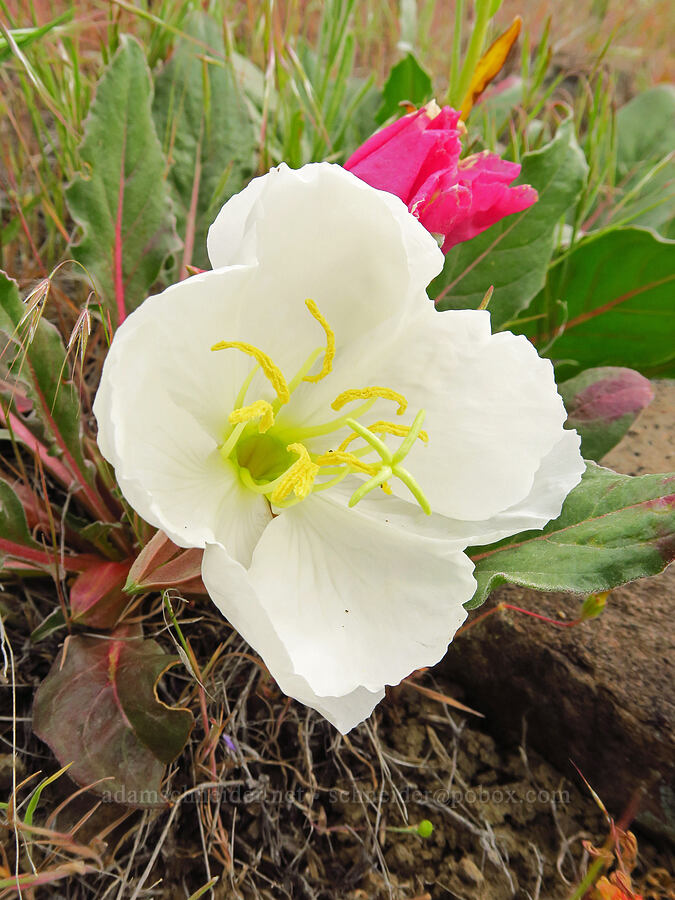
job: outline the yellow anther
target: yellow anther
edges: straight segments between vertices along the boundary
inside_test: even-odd
[[[289,402],[290,394],[288,386],[283,374],[269,356],[255,346],[241,342],[220,341],[211,347],[212,351],[222,350],[232,348],[251,356],[256,360],[265,376],[270,382],[276,393],[280,403],[284,404]]]
[[[337,450],[328,452],[316,458],[316,464],[321,467],[328,466],[345,464],[358,471],[371,475],[375,475],[380,470],[380,466],[373,464],[366,463],[353,454],[339,449]]]
[[[409,433],[411,427],[387,421],[378,421],[368,426],[368,430],[374,433],[385,433],[403,437]],[[354,440],[360,436],[356,433],[352,433],[339,444],[338,450],[346,450],[347,446]],[[427,432],[421,430],[417,436],[421,440],[426,443],[429,440]]]
[[[312,461],[305,446],[300,443],[292,443],[287,446],[288,451],[297,454],[299,458],[286,472],[270,496],[270,500],[274,503],[283,502],[293,491],[299,500],[305,499],[311,491],[313,483],[319,471],[319,466]]]
[[[385,433],[400,436],[405,436],[410,432],[410,427],[391,422],[380,420],[368,426],[370,431],[376,433]],[[427,431],[420,430],[417,437],[424,442],[427,443],[429,439]]]
[[[230,413],[229,418],[230,423],[237,424],[254,420],[259,419],[258,429],[260,433],[265,433],[274,423],[274,411],[272,405],[266,401],[261,399],[256,401],[249,406],[237,408]]]
[[[398,404],[397,415],[402,415],[405,411],[407,407],[407,401],[403,395],[389,388],[383,387],[375,386],[361,389],[351,389],[343,392],[335,399],[331,405],[332,408],[337,411],[348,403],[358,399],[369,399],[380,398],[390,400]]]
[[[335,335],[327,321],[321,313],[315,301],[310,298],[306,298],[305,303],[310,313],[323,328],[326,335],[326,347],[321,371],[317,375],[304,376],[303,381],[316,383],[330,373],[335,353]]]
[[[381,488],[385,494],[389,495],[393,495],[393,491],[388,482],[384,482],[381,484]]]

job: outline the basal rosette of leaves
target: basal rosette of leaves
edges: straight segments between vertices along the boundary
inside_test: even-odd
[[[223,54],[218,29],[198,15],[169,63],[152,72],[137,41],[123,38],[98,87],[80,149],[83,167],[66,194],[78,231],[73,250],[97,285],[103,315],[88,311],[94,328],[128,319],[114,337],[96,406],[104,461],[71,351],[31,291],[25,307],[13,280],[0,275],[0,328],[5,336],[0,389],[4,445],[14,461],[0,480],[0,547],[4,579],[53,578],[60,600],[32,637],[70,636],[35,698],[35,729],[81,785],[109,777],[141,806],[161,802],[162,773],[188,739],[192,714],[161,703],[157,680],[168,666],[190,658],[171,656],[130,621],[169,587],[209,604],[204,589],[262,657],[283,690],[323,713],[344,732],[367,716],[382,696],[384,686],[438,660],[466,614],[503,581],[589,595],[659,571],[675,556],[673,476],[623,477],[590,463],[582,479],[576,428],[586,457],[597,461],[622,435],[652,394],[648,381],[626,366],[656,375],[672,368],[668,291],[673,289],[673,245],[659,209],[661,234],[625,226],[581,234],[571,248],[559,246],[557,223],[572,219],[587,187],[588,165],[571,119],[517,163],[483,152],[472,179],[463,179],[457,114],[419,109],[338,158],[364,158],[385,194],[333,165],[273,170],[237,194],[255,165],[256,137],[266,101],[202,57]],[[211,228],[208,250],[213,269],[146,299],[165,275],[204,260],[203,234],[223,200],[234,193]],[[424,220],[440,183],[458,200],[452,221]],[[567,423],[550,367],[524,338],[496,330],[509,325],[554,362],[569,415]],[[206,109],[212,103],[236,128],[219,133]],[[364,108],[334,144],[344,148],[344,134],[364,134]],[[390,142],[397,134],[412,142],[413,154],[401,154]],[[483,150],[469,118],[466,145]],[[401,100],[392,81],[386,98],[393,112]],[[445,258],[427,231],[445,236]],[[490,312],[476,310],[492,284]],[[622,148],[621,165],[631,163],[631,147]],[[426,81],[416,102],[432,99]],[[640,131],[649,146],[651,119]],[[376,156],[389,143],[389,160]]]

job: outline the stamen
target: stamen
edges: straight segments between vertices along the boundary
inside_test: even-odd
[[[218,449],[221,456],[224,460],[227,460],[232,452],[246,426],[246,422],[242,422],[237,424],[225,441]]]
[[[374,386],[361,389],[351,389],[343,392],[332,402],[331,407],[336,411],[341,409],[344,405],[357,399],[365,399],[378,398],[387,399],[398,403],[397,415],[402,415],[405,411],[407,407],[407,401],[404,396],[397,392],[385,387]]]
[[[321,371],[318,374],[310,376],[304,376],[303,380],[309,382],[316,383],[322,379],[330,373],[335,353],[335,336],[327,321],[321,313],[315,301],[310,298],[306,298],[305,303],[310,313],[319,323],[324,330],[326,335],[326,348]]]
[[[357,418],[367,413],[377,400],[373,398],[364,403],[355,410],[350,413],[323,424],[317,426],[298,429],[297,434],[303,440],[312,437],[324,435],[332,433],[344,427],[350,418]]]
[[[289,402],[290,396],[289,389],[283,374],[269,356],[255,346],[241,342],[220,341],[211,347],[212,351],[227,349],[237,349],[253,357],[258,363],[264,375],[270,382],[276,393],[280,403],[284,404]]]
[[[408,435],[411,427],[395,423],[380,420],[375,422],[368,426],[368,430],[374,433],[385,433],[403,437]],[[349,444],[360,436],[358,433],[353,433],[343,440],[337,449],[345,450]],[[427,432],[420,430],[417,437],[425,443],[429,440]]]
[[[233,407],[235,409],[243,406],[245,398],[253,378],[260,367],[256,364],[251,370],[244,381],[234,402]]]
[[[376,433],[385,433],[402,437],[407,436],[410,431],[412,426],[406,426],[395,423],[380,420],[368,426],[369,430]],[[426,431],[420,430],[416,437],[425,443],[430,439]]]
[[[266,401],[261,399],[248,406],[239,408],[232,411],[229,416],[229,421],[233,424],[237,424],[254,420],[259,419],[258,429],[259,433],[265,433],[274,423],[274,413],[272,405]]]
[[[380,467],[375,464],[370,464],[363,461],[353,454],[339,450],[327,452],[316,458],[315,461],[317,466],[322,467],[343,464],[350,466],[354,470],[368,474],[372,476],[378,472]]]
[[[314,480],[319,471],[319,466],[312,461],[305,446],[299,443],[292,443],[287,446],[287,450],[297,454],[299,458],[287,471],[281,478],[277,486],[270,496],[270,500],[274,503],[282,502],[293,492],[299,500],[305,499],[311,491]]]

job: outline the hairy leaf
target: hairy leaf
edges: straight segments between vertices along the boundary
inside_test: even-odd
[[[578,593],[595,593],[609,590],[621,584],[662,571],[675,557],[675,474],[632,477],[618,474],[589,462],[581,483],[567,497],[560,516],[540,531],[524,532],[485,548],[474,548],[468,552],[476,565],[477,592],[466,607],[473,608],[483,603],[492,589],[507,582],[544,591],[564,591]]]
[[[87,169],[67,187],[66,197],[71,214],[82,230],[81,240],[73,247],[74,254],[93,276],[103,299],[119,322],[145,299],[166,257],[176,246],[174,223],[165,177],[165,162],[151,115],[152,87],[143,51],[135,39],[123,36],[120,47],[101,79],[85,125],[85,137],[80,149],[80,156]]]
[[[566,427],[576,429],[581,437],[581,453],[587,459],[598,461],[621,440],[642,409],[649,405],[654,395],[650,382],[634,370],[618,367],[601,367],[588,370],[558,386],[568,414]]]
[[[522,329],[552,358],[561,362],[556,371],[563,378],[574,375],[581,369],[597,366],[622,366],[636,369],[646,375],[675,376],[675,241],[664,240],[648,229],[626,228],[611,231],[596,238],[587,238],[575,247],[565,262],[551,269],[545,290],[534,303],[531,313],[543,316]]]
[[[70,637],[36,694],[33,715],[34,732],[48,744],[62,765],[73,762],[68,774],[82,786],[106,778],[93,789],[100,793],[110,793],[116,801],[132,806],[155,806],[162,803],[160,788],[165,766],[177,756],[186,742],[192,726],[192,715],[187,709],[171,709],[158,700],[155,687],[158,677],[178,660],[166,654],[155,641],[144,639],[128,629],[120,629],[110,638]]]
[[[553,141],[541,149],[524,156],[518,184],[531,184],[538,192],[539,200],[524,212],[508,216],[471,240],[453,247],[446,256],[443,272],[432,283],[430,291],[440,309],[477,309],[490,285],[495,287],[489,307],[494,328],[503,326],[527,306],[544,285],[548,264],[553,251],[554,230],[557,223],[578,197],[586,177],[587,164],[576,140],[572,121],[561,124]]]
[[[169,178],[176,209],[178,230],[185,242],[181,268],[184,275],[187,264],[207,268],[206,241],[207,230],[223,203],[242,188],[253,173],[255,164],[256,136],[241,92],[235,80],[233,67],[226,58],[221,28],[207,13],[193,12],[183,27],[186,37],[178,39],[172,56],[156,80],[153,113],[160,139],[170,165]]]

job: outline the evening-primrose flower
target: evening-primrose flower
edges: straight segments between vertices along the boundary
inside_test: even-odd
[[[283,691],[318,710],[344,733],[368,716],[389,685],[440,659],[466,614],[463,605],[474,593],[473,567],[463,549],[543,525],[556,514],[583,470],[577,433],[563,430],[565,415],[549,361],[540,359],[527,339],[507,333],[492,335],[487,311],[436,312],[424,289],[444,263],[435,241],[397,197],[370,187],[340,167],[322,162],[294,171],[282,165],[252,183],[224,206],[209,232],[208,249],[213,268],[146,300],[118,329],[108,355],[95,405],[101,451],[114,467],[120,489],[133,508],[181,547],[204,547],[202,578],[215,604],[262,657]]]

